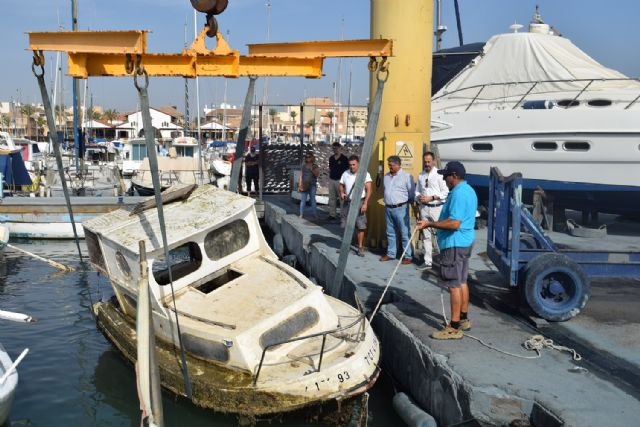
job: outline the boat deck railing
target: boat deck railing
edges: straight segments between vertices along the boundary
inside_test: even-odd
[[[191,175],[194,183],[204,183],[212,181],[213,170],[204,168],[201,171],[197,169],[191,170],[184,169],[176,170],[170,170],[160,171],[160,176],[159,176],[161,184],[166,185],[171,185],[181,183],[186,183],[184,177]],[[150,172],[146,170],[138,170],[136,174],[140,179],[144,181],[147,174],[151,176]]]
[[[445,97],[448,97],[454,94],[477,89],[477,91],[469,103],[466,107],[465,111],[469,110],[487,88],[504,87],[510,87],[520,85],[529,87],[522,95],[514,94],[507,97],[512,98],[520,97],[514,103],[512,110],[518,108],[526,99],[539,85],[546,84],[560,84],[565,83],[569,84],[580,83],[584,83],[583,87],[579,89],[573,88],[569,88],[566,90],[557,90],[552,92],[569,92],[578,91],[577,95],[571,100],[566,100],[565,105],[561,105],[562,108],[569,108],[576,105],[579,99],[588,88],[595,82],[631,82],[640,83],[640,78],[600,78],[596,79],[560,79],[552,80],[520,81],[495,83],[491,83],[468,86],[454,90],[432,98],[432,101],[436,101]],[[628,109],[634,105],[640,98],[640,86],[638,86],[638,95],[625,105],[624,110]]]
[[[275,347],[286,344],[299,341],[307,340],[315,338],[322,337],[322,341],[318,364],[316,372],[320,372],[322,364],[323,357],[327,336],[343,331],[347,330],[355,326],[358,322],[362,322],[358,334],[357,333],[359,342],[364,339],[364,334],[366,322],[366,318],[364,313],[362,313],[356,317],[354,321],[344,326],[340,326],[334,329],[316,333],[300,337],[297,337],[269,344],[265,346],[262,352],[260,361],[253,382],[253,386],[255,387],[257,383],[264,361],[265,356],[268,351]]]

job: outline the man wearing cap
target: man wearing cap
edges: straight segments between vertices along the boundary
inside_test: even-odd
[[[417,223],[419,229],[433,228],[437,230],[437,240],[441,253],[440,262],[441,268],[440,275],[443,284],[449,288],[451,299],[451,322],[442,329],[433,333],[431,338],[438,339],[460,339],[464,336],[463,331],[471,329],[471,323],[468,317],[469,293],[467,282],[469,258],[475,235],[474,229],[477,206],[477,197],[474,191],[464,179],[466,172],[462,163],[455,161],[447,163],[444,169],[438,171],[443,177],[450,191],[438,221],[422,220]]]
[[[449,190],[442,176],[437,173],[437,167],[435,167],[435,156],[433,152],[428,151],[423,156],[423,163],[424,169],[418,176],[416,188],[416,201],[418,205],[421,219],[439,219],[440,214],[447,197]],[[428,229],[422,230],[423,237],[424,259],[424,263],[417,268],[420,270],[430,269],[432,265],[433,243],[432,232]]]
[[[395,154],[387,158],[389,171],[384,177],[384,195],[385,211],[386,233],[388,245],[386,254],[379,259],[381,261],[387,261],[395,259],[397,250],[396,230],[399,231],[402,248],[407,248],[403,258],[401,262],[404,266],[412,263],[412,249],[409,243],[409,230],[410,226],[409,213],[409,202],[413,200],[415,188],[412,176],[401,169],[401,158]]]

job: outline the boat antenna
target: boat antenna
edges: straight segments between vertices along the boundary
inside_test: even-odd
[[[437,11],[436,18],[437,18],[435,35],[436,37],[436,51],[440,51],[442,42],[442,35],[447,31],[447,27],[444,25],[442,25],[442,9],[441,0],[436,0],[436,7]]]

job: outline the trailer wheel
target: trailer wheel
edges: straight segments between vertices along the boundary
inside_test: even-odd
[[[564,321],[576,316],[588,301],[590,288],[589,280],[583,269],[575,262],[558,253],[546,253],[538,256],[530,261],[525,268],[524,296],[527,302],[536,314],[549,321]]]

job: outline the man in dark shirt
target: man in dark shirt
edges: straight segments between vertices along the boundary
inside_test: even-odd
[[[334,154],[329,159],[329,220],[337,220],[337,201],[339,200],[340,190],[340,180],[343,174],[349,167],[349,160],[342,152],[342,145],[338,142],[332,143],[332,147]]]
[[[250,151],[245,157],[245,174],[247,195],[251,196],[251,183],[253,182],[256,193],[260,192],[259,191],[259,155],[256,151],[256,147],[251,145]]]

